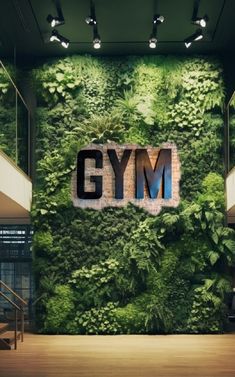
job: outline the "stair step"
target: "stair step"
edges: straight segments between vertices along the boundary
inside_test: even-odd
[[[5,342],[9,344],[13,344],[15,340],[15,332],[13,331],[7,331],[4,333],[0,334],[0,339],[4,340]],[[21,333],[19,332],[17,332],[17,339],[21,339],[20,338]]]
[[[0,335],[1,333],[6,331],[8,327],[8,323],[0,323]]]

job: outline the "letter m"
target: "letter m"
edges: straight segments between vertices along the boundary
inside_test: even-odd
[[[172,196],[172,153],[171,149],[161,149],[158,155],[155,165],[154,170],[152,167],[147,150],[145,149],[136,149],[135,168],[136,172],[136,199],[144,199],[144,191],[145,183],[146,181],[149,197],[153,199],[157,198],[161,185],[163,189],[162,194],[162,199],[170,199]]]

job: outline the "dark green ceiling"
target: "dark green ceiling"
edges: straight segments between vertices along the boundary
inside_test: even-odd
[[[56,29],[71,41],[68,51],[64,49],[58,44],[48,42],[51,29],[46,19],[48,14],[56,14],[55,7],[52,0],[0,0],[0,57],[11,57],[15,48],[17,56],[29,57],[48,56],[56,56],[71,53],[95,53],[108,55],[113,54],[180,53],[231,53],[235,48],[235,0],[200,0],[199,15],[208,14],[209,20],[203,41],[198,42],[194,44],[186,51],[183,40],[197,29],[191,22],[194,0],[157,0],[157,12],[165,16],[165,22],[159,27],[158,34],[159,42],[155,50],[149,49],[147,42],[151,32],[155,0],[95,0],[97,21],[102,42],[102,47],[98,52],[94,51],[92,44],[92,28],[87,25],[84,20],[89,13],[89,0],[60,0],[66,24]]]

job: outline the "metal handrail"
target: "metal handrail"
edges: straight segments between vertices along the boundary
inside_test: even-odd
[[[0,291],[0,295],[5,299],[13,306],[15,306],[13,307],[19,311],[24,310],[21,308],[10,299],[9,300],[9,296],[8,298],[2,291]]]
[[[0,287],[1,285],[4,287],[11,293],[21,302],[21,306],[18,305],[7,296],[0,290],[0,296],[1,296],[14,307],[15,311],[15,320],[14,339],[15,349],[17,349],[17,342],[18,322],[18,312],[22,313],[21,314],[21,342],[23,342],[24,338],[24,312],[23,305],[27,305],[26,301],[24,300],[9,287],[2,281],[0,279]]]
[[[24,300],[15,292],[1,280],[0,281],[0,285],[1,285],[14,295],[17,299],[21,301],[22,304],[27,305],[27,302]]]

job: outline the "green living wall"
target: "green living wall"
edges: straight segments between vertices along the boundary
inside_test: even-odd
[[[38,99],[37,122],[37,180],[34,192],[34,206],[32,214],[35,234],[33,242],[37,293],[38,297],[36,311],[38,331],[46,333],[98,334],[141,333],[201,333],[222,332],[226,323],[226,308],[223,296],[232,288],[229,267],[233,264],[235,251],[234,230],[224,227],[223,147],[223,118],[224,88],[222,70],[218,61],[212,58],[198,57],[190,58],[169,56],[112,58],[97,58],[86,56],[73,56],[48,62],[33,70],[33,79]],[[181,162],[181,203],[177,209],[165,209],[155,217],[132,205],[122,209],[110,208],[99,211],[74,208],[71,201],[71,173],[74,169],[77,151],[90,142],[105,143],[109,141],[158,146],[163,142],[172,141],[178,146]]]

